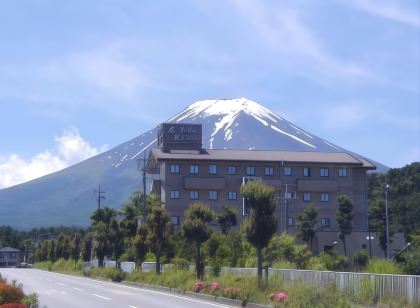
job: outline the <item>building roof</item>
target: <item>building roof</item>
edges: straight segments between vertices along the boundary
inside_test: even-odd
[[[340,164],[353,165],[370,169],[376,169],[376,166],[374,165],[366,159],[359,159],[347,153],[341,152],[304,152],[282,151],[241,150],[211,150],[209,149],[201,151],[176,151],[164,152],[159,148],[153,148],[150,154],[149,161],[153,158],[154,161],[162,160],[217,161],[238,161],[273,162],[311,163],[328,164]],[[153,166],[149,164],[148,168],[153,168]]]
[[[4,248],[0,248],[0,252],[20,252],[20,251],[19,249],[15,249],[10,247],[2,247]]]

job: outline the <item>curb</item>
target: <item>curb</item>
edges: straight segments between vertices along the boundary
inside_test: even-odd
[[[216,302],[222,304],[234,306],[238,307],[261,308],[270,308],[271,306],[259,304],[251,303],[246,303],[244,306],[241,301],[222,297],[214,296],[206,294],[202,294],[189,291],[185,291],[180,289],[166,287],[139,283],[133,282],[123,281],[122,284],[124,284],[136,287],[141,288],[152,290],[157,290],[169,293],[173,293],[185,296],[186,297],[195,298],[210,302]]]

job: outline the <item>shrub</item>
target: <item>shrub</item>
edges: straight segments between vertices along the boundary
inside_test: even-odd
[[[212,282],[210,285],[210,292],[213,294],[217,292],[220,288],[219,284],[216,282]]]
[[[402,269],[398,267],[398,266],[395,262],[386,260],[384,259],[371,259],[368,264],[366,271],[370,273],[383,274],[401,274],[403,273]]]
[[[199,293],[204,289],[205,289],[206,285],[203,282],[199,281],[201,282],[196,282],[193,286],[192,290],[194,291],[192,292]]]
[[[366,267],[367,264],[369,260],[369,257],[366,251],[362,250],[360,250],[353,255],[353,262],[357,267],[362,268]]]
[[[125,277],[125,273],[120,270],[121,269],[115,268],[95,268],[90,271],[88,275],[96,277],[100,277],[103,278],[108,279],[114,282],[121,282]]]
[[[238,299],[239,295],[240,295],[240,291],[236,288],[230,287],[228,287],[223,289],[223,296],[233,299]]]
[[[31,308],[38,308],[39,306],[38,295],[36,293],[32,293],[28,295],[22,300],[21,299],[21,303],[26,305],[30,307]]]
[[[0,305],[0,308],[28,308],[28,306],[24,304],[18,303],[7,303],[9,304],[4,304]]]
[[[172,262],[174,265],[175,269],[181,270],[185,270],[187,271],[189,270],[189,266],[190,262],[187,259],[183,258],[177,257],[173,259]]]
[[[22,290],[14,285],[10,285],[2,283],[1,285],[0,283],[0,304],[15,303],[19,303],[25,296]]]

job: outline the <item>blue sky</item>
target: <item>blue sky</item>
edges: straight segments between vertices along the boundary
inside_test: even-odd
[[[193,102],[203,99],[246,97],[261,104],[311,133],[392,167],[399,167],[420,159],[420,3],[416,0],[336,0],[250,1],[246,0],[110,1],[22,1],[0,1],[0,188],[16,184],[63,168],[114,146],[138,135],[171,117]]]

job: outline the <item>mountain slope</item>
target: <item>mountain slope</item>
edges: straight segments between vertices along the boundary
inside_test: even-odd
[[[101,185],[101,190],[106,191],[106,198],[102,204],[117,207],[125,202],[132,192],[141,188],[141,176],[138,166],[143,164],[143,158],[147,156],[150,148],[156,146],[157,127],[108,151],[60,171],[23,184],[0,190],[0,225],[8,224],[18,228],[29,228],[38,226],[69,225],[88,226],[90,214],[96,206],[94,191]],[[303,130],[258,104],[244,98],[229,100],[205,100],[194,103],[169,120],[170,122],[199,123],[203,124],[203,142],[205,148],[226,149],[249,149],[303,151],[350,152],[326,141]],[[387,167],[371,161],[382,169]]]

